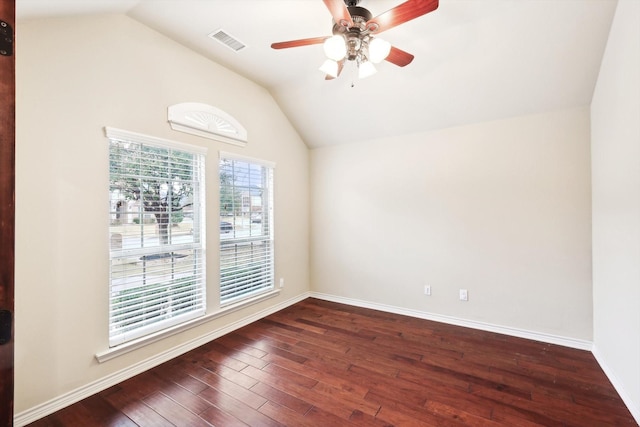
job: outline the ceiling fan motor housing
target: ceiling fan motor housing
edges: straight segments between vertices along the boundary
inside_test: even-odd
[[[347,8],[351,16],[354,23],[354,27],[359,27],[363,31],[365,30],[366,24],[368,21],[372,19],[373,15],[366,9],[362,7],[355,6],[351,6]]]
[[[343,35],[347,49],[346,59],[351,60],[356,60],[361,53],[361,49],[368,44],[369,34],[366,24],[373,16],[367,9],[350,4],[353,3],[357,4],[358,1],[353,2],[345,1],[348,10],[352,18],[354,25],[348,28],[339,24],[334,24],[332,31],[334,35]]]

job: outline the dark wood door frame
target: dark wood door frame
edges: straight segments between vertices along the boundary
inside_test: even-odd
[[[15,0],[0,0],[0,426],[13,426],[14,411],[14,353],[13,324],[14,302],[15,218],[15,57],[14,53],[15,15]]]

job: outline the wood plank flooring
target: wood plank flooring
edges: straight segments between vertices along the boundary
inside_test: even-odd
[[[61,426],[378,426],[637,426],[635,422],[590,352],[324,301],[310,298],[303,301],[33,423],[32,427]]]

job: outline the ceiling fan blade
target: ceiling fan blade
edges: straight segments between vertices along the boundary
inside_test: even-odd
[[[416,18],[433,11],[437,9],[439,4],[439,0],[409,0],[373,18],[367,22],[366,27],[373,33],[379,33]]]
[[[288,41],[272,43],[271,46],[274,49],[280,49],[296,47],[311,45],[318,44],[322,44],[328,37],[320,37],[303,39]]]
[[[352,18],[343,0],[323,0],[324,3],[329,10],[335,22],[335,23],[348,28],[354,25]]]
[[[392,46],[389,55],[385,59],[385,60],[394,64],[398,66],[403,67],[411,63],[415,56],[398,48]]]

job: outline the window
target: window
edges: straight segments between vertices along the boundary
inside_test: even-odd
[[[192,319],[205,313],[205,293],[204,178],[204,149],[108,128],[106,133],[109,139],[110,195],[110,259],[109,342],[112,347]]]
[[[274,274],[273,209],[273,164],[258,160],[245,158],[227,153],[221,153],[219,168],[220,190],[220,299],[221,305],[237,302],[273,288]]]

